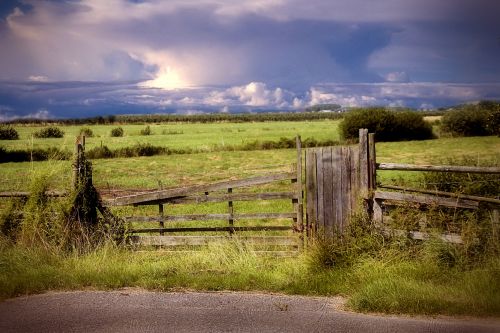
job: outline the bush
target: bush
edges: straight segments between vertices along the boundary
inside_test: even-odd
[[[480,107],[479,105],[470,105],[462,108],[449,111],[443,115],[441,130],[455,136],[481,136],[492,135],[493,133],[492,129],[488,126],[489,122],[489,118],[493,112]]]
[[[88,127],[85,127],[80,129],[80,135],[84,135],[86,137],[92,137],[94,136],[93,133],[92,129]]]
[[[0,140],[17,140],[19,139],[19,135],[17,131],[11,126],[7,125],[3,126],[0,126]]]
[[[111,130],[111,136],[114,137],[122,137],[124,135],[124,131],[122,127],[118,127]]]
[[[87,158],[92,159],[108,158],[112,158],[116,156],[115,155],[107,146],[103,146],[99,147],[95,147],[85,152]]]
[[[151,129],[149,125],[148,124],[145,128],[140,131],[140,134],[143,135],[151,135],[152,133]]]
[[[395,112],[380,108],[370,108],[368,109],[359,109],[348,112],[340,125],[341,133],[344,139],[355,139],[359,137],[359,128],[367,128],[371,133],[375,133],[377,141],[393,141],[416,140],[423,140],[433,138],[432,130],[432,126],[424,120],[422,115],[416,112],[408,111]]]
[[[62,138],[64,135],[64,131],[63,131],[57,127],[51,126],[50,127],[44,128],[34,133],[34,137],[39,138]]]

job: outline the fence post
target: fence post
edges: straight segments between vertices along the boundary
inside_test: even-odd
[[[228,202],[228,209],[229,217],[228,221],[230,229],[229,230],[230,235],[232,235],[234,232],[233,225],[234,227],[234,221],[233,217],[234,211],[233,206],[233,202],[234,201],[230,200]],[[228,195],[232,193],[232,188],[228,188],[227,191]]]
[[[297,194],[298,198],[297,205],[297,222],[299,231],[302,233],[304,229],[303,220],[303,193],[302,170],[302,145],[301,138],[299,135],[296,137],[297,159]]]
[[[375,139],[375,134],[373,133],[369,133],[368,136],[368,145],[369,167],[369,187],[372,191],[376,189],[376,160]]]

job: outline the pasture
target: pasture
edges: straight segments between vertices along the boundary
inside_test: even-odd
[[[278,259],[257,256],[250,245],[239,242],[236,236],[234,242],[210,246],[200,252],[174,255],[158,252],[135,252],[109,245],[82,255],[61,253],[45,248],[28,249],[10,244],[8,240],[0,238],[0,262],[4,269],[0,273],[0,298],[52,290],[91,289],[111,289],[125,287],[138,287],[164,291],[184,289],[213,290],[252,290],[314,295],[345,295],[349,298],[348,305],[353,310],[414,314],[442,314],[496,316],[500,313],[498,281],[499,257],[492,257],[482,265],[456,264],[450,266],[441,262],[443,254],[454,256],[458,250],[432,242],[421,245],[405,242],[388,243],[378,252],[371,251],[350,259],[350,264],[325,267],[320,264],[329,253],[320,247],[293,258]],[[295,149],[243,151],[209,151],[213,145],[230,144],[235,145],[256,140],[278,140],[282,137],[292,138],[296,135],[319,140],[339,140],[338,121],[325,120],[296,122],[186,124],[151,124],[153,135],[143,136],[139,133],[146,125],[122,125],[126,136],[119,138],[108,137],[113,125],[90,126],[96,136],[87,140],[87,149],[99,145],[101,141],[110,147],[126,147],[139,142],[179,148],[206,148],[205,152],[190,154],[127,158],[99,159],[93,161],[93,182],[105,198],[162,187],[173,187],[265,175],[274,172],[291,171],[296,157]],[[500,161],[500,139],[496,137],[470,137],[401,142],[377,143],[377,160],[381,162],[424,163],[442,164],[453,158],[470,157],[478,166]],[[29,190],[30,179],[42,174],[49,175],[51,190],[67,190],[71,181],[71,161],[50,160],[41,162],[0,163],[0,191]],[[22,140],[0,142],[3,146],[13,149],[31,147],[53,147],[73,149],[73,141],[82,126],[62,126],[66,134],[64,139],[31,139],[29,134],[40,128],[35,126],[17,126]],[[238,212],[285,212],[293,207],[289,200],[236,202],[233,209]],[[167,214],[215,213],[227,210],[226,204],[208,203],[199,205],[166,205]],[[378,181],[385,184],[420,182],[420,172],[383,171],[379,173]],[[116,215],[156,215],[158,206],[113,208]],[[194,222],[184,222],[181,226],[225,225],[227,221]],[[269,186],[276,190],[289,184],[277,183]],[[375,239],[362,239],[358,246]],[[260,226],[265,221],[249,221]]]
[[[319,140],[340,140],[338,129],[339,120],[318,120],[314,121],[288,121],[266,122],[232,123],[170,123],[141,125],[137,124],[77,126],[57,126],[65,132],[64,138],[37,139],[32,137],[33,133],[44,127],[40,125],[14,125],[20,136],[20,140],[0,140],[0,145],[10,150],[54,147],[73,151],[75,137],[79,135],[81,127],[89,127],[93,132],[94,136],[86,139],[86,148],[90,149],[104,144],[111,149],[126,147],[139,143],[147,143],[157,146],[165,146],[178,149],[187,148],[209,151],[213,146],[236,145],[241,145],[257,140],[264,141],[268,140],[277,141],[282,137],[293,138],[297,135],[301,135],[303,139],[312,138]],[[122,127],[124,131],[124,137],[110,137],[111,130],[116,127]],[[150,125],[151,135],[141,135],[141,130]]]

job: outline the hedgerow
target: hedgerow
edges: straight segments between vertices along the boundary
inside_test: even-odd
[[[433,139],[432,126],[424,120],[422,115],[413,111],[392,111],[382,108],[368,108],[366,109],[357,109],[347,113],[340,125],[341,133],[344,139],[355,139],[358,137],[360,128],[365,128],[376,135],[377,141],[394,141],[417,140]]]

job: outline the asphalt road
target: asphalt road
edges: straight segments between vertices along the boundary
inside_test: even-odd
[[[0,332],[363,332],[500,332],[500,321],[432,319],[421,319],[357,314],[340,310],[343,301],[339,298],[321,298],[258,294],[234,293],[160,293],[132,290],[107,292],[75,292],[51,293],[7,300],[0,303]]]

